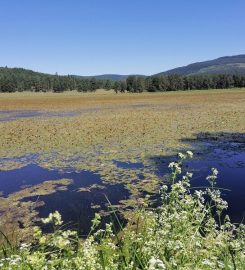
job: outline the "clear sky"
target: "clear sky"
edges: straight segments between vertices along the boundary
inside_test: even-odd
[[[226,55],[245,54],[245,0],[0,0],[0,66],[21,67],[49,73],[88,75],[92,75],[108,73],[131,74],[154,74],[168,69],[198,61],[211,59]]]

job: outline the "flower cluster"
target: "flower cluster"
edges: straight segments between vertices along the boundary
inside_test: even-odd
[[[53,212],[55,213],[50,213],[48,217],[47,218],[43,218],[42,221],[45,224],[49,223],[53,223],[55,225],[61,225],[63,223],[62,220],[60,213],[57,211]]]
[[[149,261],[149,265],[148,270],[162,270],[166,269],[165,265],[161,260],[157,259],[153,258],[155,257],[150,257],[152,258]]]
[[[216,184],[217,174],[218,176],[218,170],[215,168],[211,168],[212,174],[207,176],[206,179],[207,181],[208,179],[208,181],[212,187]]]

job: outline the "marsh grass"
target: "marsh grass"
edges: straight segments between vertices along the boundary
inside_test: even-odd
[[[146,269],[150,270],[165,269],[245,269],[244,239],[245,226],[232,224],[227,216],[221,222],[221,216],[224,210],[228,207],[226,202],[221,197],[221,193],[215,185],[218,173],[216,169],[212,169],[210,174],[207,178],[210,186],[204,189],[196,190],[193,194],[190,190],[190,180],[193,174],[188,172],[183,175],[182,170],[182,162],[189,157],[193,154],[189,151],[184,154],[179,154],[179,161],[170,163],[172,185],[162,185],[160,192],[162,202],[159,208],[153,209],[148,206],[147,201],[142,200],[141,206],[133,210],[133,213],[126,226],[122,226],[112,206],[111,214],[116,222],[107,224],[102,230],[100,226],[101,218],[98,213],[93,220],[91,230],[86,239],[79,239],[77,232],[63,229],[63,224],[60,214],[56,211],[47,218],[42,220],[44,224],[49,223],[53,225],[53,233],[44,235],[39,227],[34,228],[34,241],[30,244],[23,243],[16,249],[6,246],[2,250],[0,263],[1,269],[25,270],[33,269],[37,270],[52,269],[69,269],[102,270],[109,269],[120,270]],[[120,228],[119,232],[114,231],[117,222]]]

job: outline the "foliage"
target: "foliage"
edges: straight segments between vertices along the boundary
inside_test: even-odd
[[[134,218],[129,220],[128,224],[119,233],[115,233],[113,224],[106,224],[105,229],[97,229],[100,222],[100,216],[96,213],[90,233],[85,240],[79,239],[75,231],[63,231],[61,217],[57,211],[42,221],[54,225],[54,233],[46,235],[41,232],[40,228],[36,227],[35,235],[36,242],[32,244],[21,243],[19,249],[3,248],[2,257],[0,261],[1,269],[43,269],[84,269],[88,270],[107,269],[146,269],[150,270],[165,269],[244,269],[245,264],[244,243],[244,235],[245,229],[244,225],[236,226],[231,223],[227,215],[222,223],[221,218],[223,210],[227,208],[227,204],[220,196],[220,191],[215,186],[218,171],[213,168],[212,174],[206,178],[210,184],[209,188],[191,193],[190,188],[190,181],[192,174],[188,172],[182,174],[182,163],[184,159],[192,157],[192,153],[188,150],[185,154],[179,153],[179,161],[170,163],[172,185],[163,185],[160,192],[162,202],[161,206],[155,209],[150,209],[144,202],[140,209],[134,210]]]
[[[147,77],[145,82],[146,90],[151,92],[162,91],[167,91],[190,90],[199,90],[218,89],[239,88],[245,86],[245,75],[230,75],[222,74],[220,75],[205,75],[185,76],[175,75],[159,76]]]
[[[0,92],[14,92],[19,91],[48,92],[46,91],[61,92],[75,90],[82,92],[93,91],[100,88],[103,88],[107,90],[114,89],[116,93],[120,91],[123,92],[127,91],[133,93],[140,93],[144,91],[154,92],[159,91],[173,91],[199,89],[217,89],[240,88],[245,87],[245,75],[232,75],[228,74],[206,75],[183,76],[175,74],[172,74],[164,76],[155,76],[145,77],[134,75],[128,76],[126,80],[118,81],[97,79],[94,77],[89,78],[71,75],[65,76],[53,75],[45,74],[19,68],[13,68],[13,69],[5,67],[6,68],[0,68]]]
[[[108,89],[113,85],[113,81],[105,80],[98,80],[93,77],[91,78],[82,77],[70,75],[64,76],[60,76],[57,74],[53,75],[36,72],[20,68],[0,68],[0,92],[30,91],[37,92],[48,92],[46,91],[60,92],[74,90],[85,92],[90,91],[94,91],[99,88],[103,88]]]

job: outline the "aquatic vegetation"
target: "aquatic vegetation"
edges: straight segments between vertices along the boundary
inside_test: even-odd
[[[61,189],[66,190],[68,186],[73,182],[69,179],[61,179],[59,180],[46,181],[40,184],[15,192],[11,194],[7,197],[0,197],[0,211],[1,215],[0,224],[0,232],[4,233],[5,237],[3,234],[0,234],[0,245],[4,240],[6,235],[11,242],[15,243],[23,239],[27,239],[31,237],[32,233],[32,227],[35,222],[39,220],[38,213],[35,208],[42,205],[44,203],[40,200],[36,201],[26,201],[22,199],[38,196],[44,195],[51,194]]]
[[[0,261],[1,269],[34,269],[38,270],[51,269],[82,269],[91,270],[106,269],[123,270],[144,269],[148,270],[165,269],[245,269],[245,256],[244,252],[245,244],[245,225],[233,225],[227,216],[221,221],[222,210],[227,207],[225,201],[221,198],[215,183],[219,172],[213,168],[207,179],[211,186],[201,190],[197,190],[193,193],[190,192],[190,181],[192,173],[182,173],[183,162],[187,156],[192,156],[191,151],[180,155],[180,160],[170,164],[171,174],[170,185],[162,185],[160,192],[162,202],[160,206],[154,209],[150,208],[147,204],[147,200],[142,202],[141,206],[134,210],[132,216],[127,225],[117,232],[113,223],[109,223],[103,228],[99,227],[101,218],[99,214],[95,215],[90,233],[86,239],[79,239],[76,232],[68,230],[62,230],[62,220],[58,212],[52,213],[42,222],[53,224],[54,232],[46,235],[36,226],[34,232],[35,240],[32,244],[22,243],[17,250],[5,245],[4,252],[0,253]],[[110,212],[115,215],[113,207]]]
[[[8,170],[22,167],[33,162],[44,168],[76,171],[87,170],[100,174],[102,182],[97,188],[103,189],[103,185],[118,184],[123,184],[131,194],[127,200],[121,200],[122,209],[133,208],[141,204],[141,199],[144,194],[152,194],[157,193],[162,182],[168,180],[157,175],[152,157],[161,157],[176,154],[176,149],[187,148],[186,142],[181,141],[185,138],[195,139],[200,132],[207,132],[211,133],[227,130],[235,132],[244,133],[245,129],[244,121],[245,117],[245,90],[206,91],[170,93],[144,93],[140,95],[128,94],[90,94],[68,93],[59,94],[45,93],[18,93],[1,95],[0,103],[1,111],[31,110],[44,112],[42,116],[35,118],[20,118],[10,122],[0,122],[0,162],[1,170]],[[9,223],[18,211],[15,205],[23,205],[22,198],[18,196],[18,200],[8,201],[13,207],[5,208],[6,203],[1,203],[1,221],[6,210],[11,217]],[[69,117],[44,117],[49,112],[54,112],[54,116],[64,112],[83,111],[80,115]],[[133,169],[116,165],[114,161],[132,164],[143,164]],[[79,190],[83,192],[94,189],[90,187]],[[126,210],[124,215],[130,215]],[[32,222],[25,222],[26,226]],[[32,213],[36,214],[33,208]],[[15,198],[12,194],[10,198]]]

